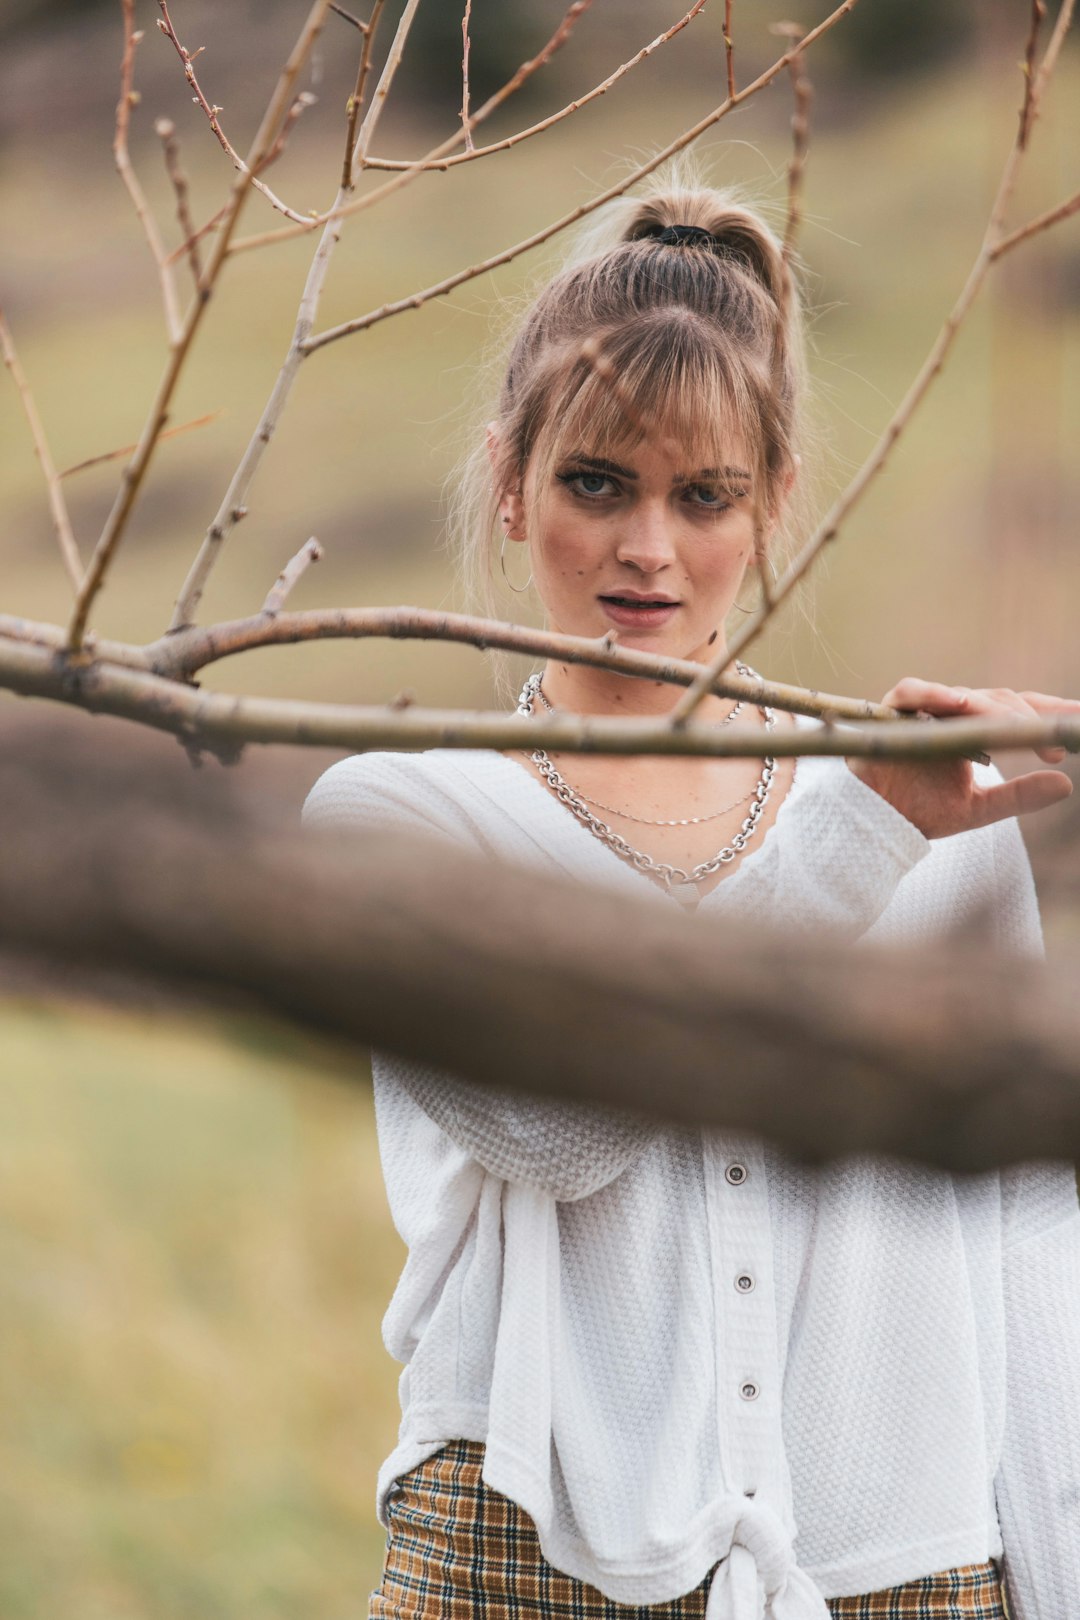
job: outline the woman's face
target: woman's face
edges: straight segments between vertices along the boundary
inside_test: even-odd
[[[754,556],[754,501],[746,449],[739,441],[728,445],[723,467],[691,466],[672,443],[645,439],[614,461],[573,453],[555,462],[548,488],[537,489],[535,467],[527,469],[522,496],[507,494],[500,507],[508,536],[528,543],[533,577],[552,629],[591,638],[616,630],[620,645],[688,658],[712,657],[716,650],[714,632],[720,630]]]

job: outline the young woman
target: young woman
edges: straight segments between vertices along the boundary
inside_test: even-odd
[[[1003,1565],[1016,1620],[1068,1620],[1080,1606],[1080,1217],[1072,1168],[1045,1164],[967,1179],[864,1156],[810,1171],[759,1139],[648,1124],[614,1112],[502,1095],[386,1055],[375,1061],[378,1125],[391,1208],[410,1255],[384,1324],[387,1347],[403,1363],[400,1441],[380,1472],[378,1508],[389,1533],[384,1576],[369,1613],[378,1620],[667,1615],[726,1620],[1003,1616]],[[678,191],[623,206],[604,244],[554,278],[528,313],[514,344],[485,454],[489,522],[519,579],[528,573],[553,629],[700,661],[714,658],[747,575],[768,565],[798,466],[800,354],[797,307],[775,239],[761,220],[712,191]],[[332,767],[314,787],[305,812],[315,825],[425,828],[476,852],[695,906],[737,930],[743,918],[853,939],[921,942],[986,907],[1003,950],[1039,953],[1038,911],[1016,820],[1070,791],[1061,771],[1038,768],[1007,784],[993,767],[771,759],[769,733],[807,721],[710,696],[697,718],[760,737],[759,759],[625,759],[451,751],[357,756]],[[663,716],[679,689],[551,659],[522,691],[521,709]],[[1035,715],[1080,705],[1034,693],[970,690],[907,678],[884,701],[937,715]]]

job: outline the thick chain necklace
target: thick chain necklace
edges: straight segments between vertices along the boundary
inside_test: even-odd
[[[750,795],[744,794],[719,810],[706,815],[677,819],[661,819],[639,816],[625,810],[610,806],[576,789],[578,797],[585,803],[608,813],[638,824],[659,827],[692,826],[710,822],[720,818],[747,801]],[[723,720],[717,722],[718,729],[732,723],[743,708],[743,700],[739,698]],[[543,692],[542,685],[538,682],[535,688],[535,695],[546,710],[553,713],[555,709]],[[737,665],[744,673],[746,667]]]
[[[776,765],[774,756],[766,757],[748,815],[728,845],[689,871],[671,864],[655,861],[647,854],[634,848],[611,827],[593,814],[584,798],[560,775],[544,749],[535,749],[530,756],[545,783],[585,828],[640,872],[663,885],[675,898],[688,907],[696,906],[701,896],[695,892],[698,883],[717,872],[740,854],[756,830],[769,797]],[[533,715],[535,702],[541,695],[541,675],[538,671],[525,682],[518,700],[517,713],[526,717]],[[776,726],[775,712],[762,704],[760,708],[768,732]],[[761,679],[747,666],[737,663],[740,674]]]

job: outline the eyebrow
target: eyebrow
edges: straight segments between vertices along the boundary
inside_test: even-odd
[[[705,468],[694,474],[676,474],[671,483],[678,485],[713,480],[721,481],[731,479],[749,480],[750,475],[746,470],[733,467]],[[578,465],[589,470],[618,476],[635,481],[639,478],[637,473],[610,460],[586,455],[579,455],[569,458]]]

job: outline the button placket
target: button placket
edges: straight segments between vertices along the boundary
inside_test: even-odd
[[[776,1474],[783,1444],[780,1429],[780,1376],[772,1282],[772,1240],[763,1151],[755,1141],[712,1138],[712,1155],[707,1160],[716,1337],[716,1365],[719,1439],[728,1485],[741,1494],[762,1489],[772,1478],[782,1490],[783,1473]]]

